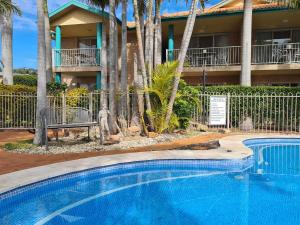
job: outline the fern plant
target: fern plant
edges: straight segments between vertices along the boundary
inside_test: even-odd
[[[171,96],[174,79],[179,74],[176,74],[176,70],[178,66],[178,61],[168,62],[157,66],[153,72],[152,77],[152,87],[147,89],[151,94],[152,112],[147,114],[153,118],[154,128],[156,132],[161,133],[167,131],[171,132],[172,131],[180,126],[180,121],[187,118],[182,118],[173,111],[169,125],[165,123],[165,119],[168,107],[169,98]],[[185,91],[178,90],[177,94],[176,99],[179,103],[188,99],[193,101],[198,105],[198,100]]]

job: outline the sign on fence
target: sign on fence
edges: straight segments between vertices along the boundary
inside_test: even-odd
[[[227,96],[210,96],[210,102],[209,125],[226,125],[227,100]]]

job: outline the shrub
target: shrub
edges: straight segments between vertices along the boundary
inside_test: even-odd
[[[23,85],[4,85],[0,84],[0,93],[5,94],[14,94],[31,93],[36,93],[36,87],[34,87]]]
[[[16,75],[13,77],[14,83],[15,84],[30,86],[37,86],[37,76],[35,75]]]
[[[67,87],[67,84],[60,84],[56,82],[51,82],[47,83],[47,91],[49,95],[58,95],[66,91]]]
[[[66,104],[71,107],[86,107],[88,104],[89,99],[88,98],[88,93],[89,93],[88,89],[84,88],[75,88],[68,91],[67,90],[66,97],[67,97]],[[86,98],[82,98],[82,96],[86,96]]]
[[[194,110],[195,106],[200,106],[199,95],[199,89],[198,89],[194,87],[188,86],[184,80],[181,80],[179,84],[178,91],[178,96],[175,100],[173,109],[174,113],[178,116],[181,128],[186,129],[189,125],[192,114]]]

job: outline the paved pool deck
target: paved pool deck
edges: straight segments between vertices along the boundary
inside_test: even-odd
[[[214,159],[218,160],[227,159],[242,159],[252,155],[252,150],[246,147],[243,143],[244,140],[255,138],[300,138],[300,135],[289,135],[267,134],[253,134],[249,135],[234,135],[225,137],[220,139],[220,148],[211,150],[170,150],[147,152],[141,152],[121,154],[102,156],[93,157],[69,161],[52,164],[23,170],[2,175],[0,175],[0,193],[6,192],[15,188],[50,178],[73,172],[76,172],[93,168],[107,166],[116,164],[150,160],[184,159]]]

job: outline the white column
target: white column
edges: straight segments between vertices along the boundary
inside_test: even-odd
[[[251,59],[252,39],[252,0],[244,0],[244,12],[243,19],[242,40],[242,62],[241,67],[240,84],[243,86],[251,86]]]

